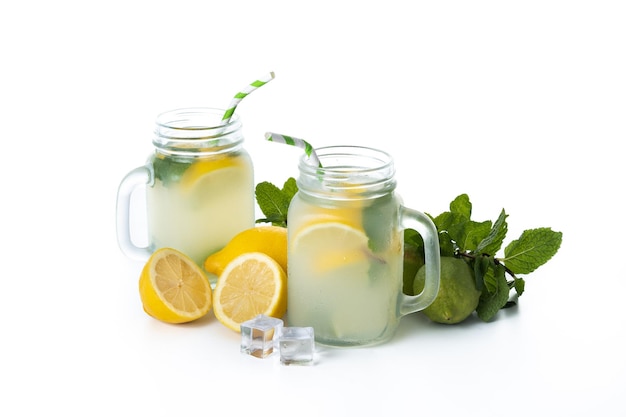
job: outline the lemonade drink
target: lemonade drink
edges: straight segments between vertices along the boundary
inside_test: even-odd
[[[388,333],[393,331],[399,318],[397,314],[398,296],[401,290],[401,280],[403,255],[402,234],[394,224],[397,218],[397,203],[394,197],[388,196],[362,201],[337,201],[331,206],[324,205],[304,193],[293,199],[289,211],[289,254],[288,258],[290,275],[298,278],[289,280],[289,310],[288,317],[291,324],[312,326],[319,343],[350,345],[366,344],[373,340],[388,338]]]
[[[436,227],[426,215],[403,206],[400,198],[395,192],[395,171],[392,159],[388,154],[371,148],[348,146],[333,146],[316,150],[320,165],[310,164],[305,156],[299,163],[298,191],[291,201],[288,213],[288,302],[287,319],[289,326],[313,327],[317,343],[337,346],[357,346],[377,344],[389,340],[394,333],[402,316],[425,308],[436,298],[439,282],[439,249]],[[427,284],[422,293],[416,296],[402,294],[404,231],[408,226],[417,230],[424,239]]]
[[[154,184],[147,189],[148,225],[151,249],[163,247],[172,247],[184,253],[194,260],[198,265],[202,265],[206,257],[224,247],[234,235],[254,225],[253,179],[252,164],[247,153],[241,151],[233,154],[194,158],[180,158],[168,157],[156,152],[151,161],[154,171]]]

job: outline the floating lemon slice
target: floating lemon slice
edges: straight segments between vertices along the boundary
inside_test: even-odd
[[[206,181],[224,181],[229,179],[242,165],[239,157],[219,156],[215,158],[205,159],[200,159],[189,166],[181,178],[181,186],[183,190],[188,191],[195,187],[198,183]]]
[[[294,236],[290,253],[295,254],[296,258],[290,265],[301,270],[308,270],[317,274],[323,274],[338,268],[350,268],[359,270],[349,273],[354,276],[367,275],[371,253],[368,248],[368,238],[362,230],[340,222],[323,222],[314,224],[304,227]]]
[[[219,277],[213,293],[213,310],[216,318],[223,324],[234,331],[240,332],[240,324],[261,314],[273,317],[280,318],[286,313],[287,303],[287,277],[281,266],[274,260],[266,254],[258,252],[251,252],[240,255],[230,262]]]
[[[144,310],[151,316],[159,320],[170,323],[182,323],[195,320],[207,314],[212,305],[212,291],[208,279],[201,269],[187,256],[180,252],[170,248],[161,248],[153,253],[143,268],[139,282],[139,288]]]
[[[342,205],[344,206],[330,208],[322,207],[317,207],[313,213],[305,213],[299,216],[297,223],[298,225],[295,234],[299,235],[304,231],[312,226],[322,224],[341,224],[358,230],[362,229],[363,210],[361,205]]]

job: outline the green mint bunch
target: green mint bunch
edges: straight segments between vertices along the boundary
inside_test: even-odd
[[[498,256],[507,234],[507,215],[503,208],[496,220],[479,222],[471,219],[472,205],[469,198],[465,193],[457,197],[450,203],[449,210],[436,216],[429,215],[433,221],[438,231],[441,255],[465,258],[474,273],[476,287],[481,293],[480,300],[476,309],[477,316],[484,321],[490,321],[500,309],[515,305],[515,299],[523,294],[525,287],[525,279],[521,276],[529,274],[548,261],[557,253],[562,241],[562,233],[554,231],[547,227],[525,230],[519,238],[508,243],[504,249],[503,256]],[[408,255],[423,260],[418,256],[423,253],[423,241],[416,231],[409,229],[405,231],[405,263]],[[407,288],[405,275],[405,290]]]

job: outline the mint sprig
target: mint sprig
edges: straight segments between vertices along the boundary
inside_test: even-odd
[[[507,215],[503,208],[495,222],[488,221],[478,222],[471,219],[472,205],[467,194],[460,194],[450,204],[450,210],[435,216],[429,215],[435,224],[439,235],[441,256],[465,257],[474,273],[476,288],[482,292],[476,311],[478,317],[484,321],[490,321],[500,309],[513,306],[525,290],[525,281],[520,275],[529,274],[548,261],[557,253],[562,241],[562,233],[554,231],[547,227],[525,230],[518,239],[511,241],[505,248],[503,257],[496,256],[503,246],[508,230]],[[415,231],[409,228],[405,233],[405,247],[423,254],[423,243],[415,237]]]
[[[298,190],[295,178],[291,177],[283,184],[282,190],[270,182],[262,182],[258,184],[255,189],[255,196],[260,209],[266,217],[256,220],[256,223],[271,223],[276,226],[287,227],[287,218],[289,205],[293,197]]]

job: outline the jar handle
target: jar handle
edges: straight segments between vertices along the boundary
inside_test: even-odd
[[[413,228],[420,234],[424,242],[425,266],[425,285],[423,291],[419,294],[412,296],[402,294],[399,312],[400,316],[402,316],[425,309],[434,301],[439,291],[440,277],[440,251],[437,230],[431,219],[423,213],[401,206],[400,209],[400,223],[403,228]]]
[[[128,257],[139,260],[145,260],[149,257],[151,253],[148,247],[139,247],[132,242],[130,230],[130,205],[132,193],[139,187],[149,184],[152,180],[151,171],[145,166],[141,166],[131,171],[124,177],[119,186],[117,196],[116,215],[118,244],[123,253]]]

